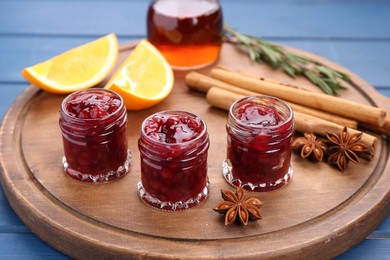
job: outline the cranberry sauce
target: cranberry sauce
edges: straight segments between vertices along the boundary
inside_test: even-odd
[[[67,114],[72,117],[83,119],[102,119],[107,116],[111,115],[117,111],[121,105],[121,101],[120,98],[109,93],[100,94],[96,92],[81,92],[73,97],[72,99],[67,100],[65,107]]]
[[[294,132],[294,127],[293,116],[291,108],[281,100],[273,97],[260,96],[258,97],[249,97],[239,100],[232,105],[230,109],[227,125],[228,140],[227,149],[227,158],[224,162],[223,167],[223,174],[226,180],[234,186],[240,186],[249,191],[268,191],[276,189],[288,183],[292,175],[292,170],[290,162],[291,156],[291,143]]]
[[[237,119],[243,123],[254,126],[261,126],[263,127],[280,125],[285,121],[278,113],[275,107],[270,106],[260,107],[251,103],[247,103],[249,104],[245,104],[238,108],[234,115]]]
[[[142,124],[138,146],[139,148],[141,160],[141,179],[138,185],[140,198],[148,204],[158,209],[174,211],[181,210],[195,206],[207,198],[209,191],[209,184],[207,176],[207,155],[209,144],[209,140],[204,121],[195,115],[182,111],[163,111],[150,116]]]
[[[100,89],[88,89],[73,93],[64,99],[61,107],[59,124],[62,131],[64,152],[64,159],[63,161],[65,172],[73,178],[86,182],[98,183],[110,181],[122,176],[127,173],[131,164],[131,156],[128,150],[127,135],[126,127],[127,121],[127,111],[120,96],[110,90]]]

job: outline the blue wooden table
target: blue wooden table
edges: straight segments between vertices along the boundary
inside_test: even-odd
[[[390,97],[390,1],[382,0],[271,0],[267,1],[247,0],[221,0],[225,21],[242,32],[263,37],[265,39],[311,52],[327,58],[347,68],[362,77],[384,95]],[[146,17],[147,0],[17,0],[0,0],[0,123],[15,99],[29,85],[22,77],[20,73],[23,68],[47,59],[68,49],[112,32],[118,35],[120,42],[124,42],[145,37],[146,29],[145,23]],[[0,187],[0,259],[63,259],[67,257],[49,246],[33,234],[16,215],[10,206]],[[382,224],[362,242],[337,258],[339,259],[390,259],[390,215]]]

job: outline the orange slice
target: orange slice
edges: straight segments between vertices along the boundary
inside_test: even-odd
[[[126,59],[117,72],[113,76],[106,85],[105,88],[112,90],[121,95],[128,110],[138,110],[147,108],[157,104],[167,97],[170,93],[172,89],[174,81],[173,71],[165,59],[161,54],[151,43],[146,40],[142,40],[133,51]]]
[[[110,72],[113,68],[118,58],[118,41],[115,34],[110,34],[91,42],[87,43],[72,49],[41,63],[23,69],[22,74],[26,80],[40,88],[53,93],[69,93],[94,86],[102,81]]]

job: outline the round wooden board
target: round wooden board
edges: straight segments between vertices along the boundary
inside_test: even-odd
[[[329,258],[341,253],[360,241],[377,227],[390,211],[390,197],[389,142],[387,138],[379,137],[375,158],[370,161],[363,160],[359,165],[351,164],[347,172],[342,173],[324,163],[312,163],[293,155],[294,179],[286,186],[274,192],[251,194],[265,203],[262,209],[263,219],[244,226],[234,225],[225,227],[222,216],[212,211],[212,207],[221,200],[220,189],[233,189],[222,179],[221,164],[226,152],[226,112],[209,106],[205,101],[204,94],[191,91],[184,85],[185,72],[175,72],[175,86],[172,94],[160,104],[150,109],[128,113],[128,129],[129,145],[134,157],[134,163],[130,173],[123,178],[108,184],[98,185],[84,184],[70,178],[63,173],[61,162],[63,152],[60,130],[58,126],[59,108],[64,96],[43,92],[32,86],[19,96],[4,119],[1,131],[1,180],[6,195],[16,213],[39,237],[62,252],[76,258],[132,257],[137,258],[273,258],[283,256],[289,258]],[[211,142],[208,159],[209,165],[208,173],[211,184],[211,194],[208,200],[196,207],[183,212],[169,213],[158,211],[143,204],[138,198],[136,186],[140,176],[139,155],[137,147],[138,133],[142,120],[152,113],[167,109],[180,109],[190,111],[204,118],[207,124]],[[319,90],[304,79],[294,80],[280,72],[274,71],[264,65],[255,64],[231,45],[224,45],[219,63],[238,70],[243,70],[279,80],[301,85],[314,91]],[[357,85],[340,94],[345,98],[385,108],[389,112],[390,103],[363,80],[350,72]],[[346,70],[339,66],[315,55],[295,50],[331,66]],[[130,52],[132,48],[123,48],[118,65]]]

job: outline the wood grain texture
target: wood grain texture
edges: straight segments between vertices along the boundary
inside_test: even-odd
[[[269,40],[308,51],[327,58],[347,68],[368,82],[384,95],[390,97],[390,85],[389,32],[388,28],[390,4],[388,0],[329,0],[325,1],[307,0],[277,0],[269,1],[247,0],[220,0],[223,5],[225,16],[230,25],[243,32],[257,35]],[[28,86],[20,74],[20,70],[25,66],[33,64],[76,45],[94,39],[98,36],[111,32],[117,32],[122,42],[145,37],[145,8],[149,1],[142,0],[97,0],[93,1],[87,0],[68,1],[64,0],[0,0],[0,121],[16,97]],[[0,236],[5,239],[0,240],[0,254],[2,258],[17,259],[69,259],[52,249],[36,236],[29,233],[25,234],[20,232],[28,229],[15,215],[0,187]],[[336,259],[389,259],[390,237],[390,215],[382,224],[361,243],[340,256]],[[104,12],[114,12],[115,15],[108,15]]]
[[[64,175],[61,167],[62,147],[58,119],[58,109],[64,96],[49,94],[31,86],[21,95],[6,115],[1,131],[1,148],[2,181],[5,193],[18,216],[41,238],[59,250],[73,257],[86,257],[105,258],[115,256],[153,257],[208,258],[240,257],[249,258],[287,256],[291,258],[308,257],[334,257],[360,241],[374,230],[390,211],[390,172],[387,163],[389,155],[389,144],[387,140],[379,139],[376,157],[371,161],[365,161],[359,165],[351,165],[347,173],[343,174],[325,164],[316,164],[293,157],[294,177],[290,184],[274,192],[256,194],[265,204],[262,209],[264,217],[261,221],[250,223],[247,227],[223,225],[222,217],[210,209],[220,200],[219,188],[229,188],[221,176],[221,163],[225,155],[226,137],[225,130],[226,112],[208,107],[203,94],[189,91],[183,82],[184,72],[176,72],[174,92],[164,102],[148,110],[128,113],[128,129],[129,145],[135,159],[131,172],[122,179],[108,184],[95,186],[78,182]],[[183,109],[200,115],[207,122],[211,143],[209,154],[209,176],[212,187],[211,197],[198,207],[180,213],[165,213],[150,208],[141,203],[137,197],[136,184],[140,176],[139,157],[136,145],[140,124],[149,114],[166,109]],[[262,65],[254,64],[229,45],[225,45],[220,62],[233,68],[261,74],[266,77],[287,81],[292,80]],[[342,94],[345,98],[383,107],[389,111],[388,101],[361,79],[353,76],[359,86]],[[314,88],[310,83],[302,79],[299,83],[308,88]],[[312,56],[321,61],[342,69],[341,67],[318,57]],[[129,53],[122,52],[121,61]]]
[[[67,256],[59,254],[59,252],[53,248],[46,246],[44,242],[41,240],[34,239],[34,234],[30,233],[18,233],[0,233],[0,245],[1,255],[2,259],[41,259],[60,260],[71,259]],[[29,245],[24,251],[20,250],[24,245]],[[18,252],[18,257],[15,257],[15,252]]]
[[[223,8],[225,19],[233,26],[243,29],[248,33],[265,37],[273,37],[280,38],[293,37],[325,39],[330,38],[352,38],[359,39],[364,38],[381,39],[390,37],[390,32],[387,28],[390,22],[388,2],[382,0],[366,1],[350,1],[346,0],[318,1],[313,2],[296,0],[263,1],[251,0],[220,0]],[[1,7],[5,10],[0,18],[0,33],[35,35],[95,35],[107,34],[113,31],[122,36],[131,35],[140,37],[146,33],[146,24],[139,21],[145,21],[147,5],[150,1],[140,0],[126,1],[122,0],[108,1],[57,1],[37,0],[33,1],[19,0],[1,0]],[[110,15],[110,23],[101,18],[108,13],[117,15]],[[247,18],[252,18],[254,22],[248,22]],[[337,19],[328,19],[331,17],[337,17]],[[53,16],[60,19],[52,19]],[[15,18],[14,14],[19,14]],[[40,15],[40,19],[35,18]]]
[[[272,40],[275,42],[310,52],[326,58],[335,62],[355,73],[374,86],[389,89],[390,75],[389,69],[390,65],[390,50],[388,41],[383,40],[373,41],[338,40],[330,38],[326,39],[282,38]],[[43,37],[25,36],[21,37],[17,36],[0,34],[0,51],[2,54],[0,61],[0,66],[1,74],[0,83],[26,83],[20,73],[23,68],[41,62],[69,49],[96,39],[99,36],[83,36],[73,35],[66,37]],[[122,43],[132,40],[138,39],[141,37],[131,37],[120,36],[119,39]],[[146,37],[143,33],[142,37]]]

